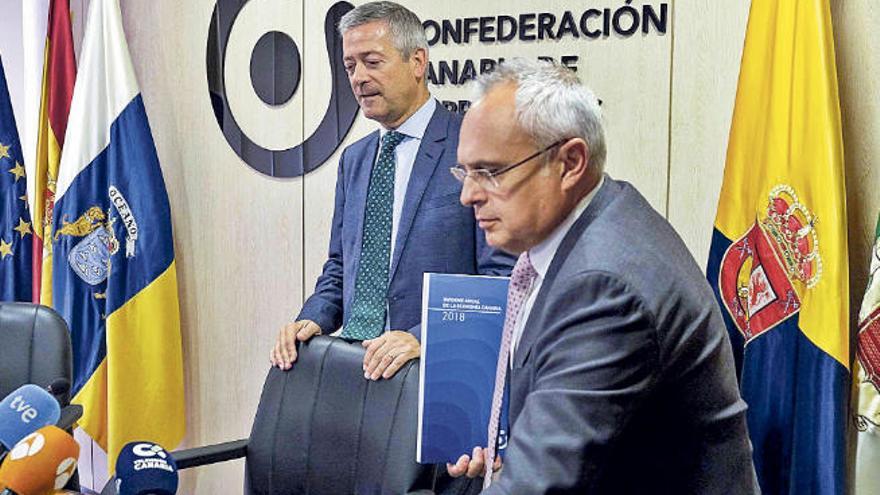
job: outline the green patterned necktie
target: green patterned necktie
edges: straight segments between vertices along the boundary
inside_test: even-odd
[[[384,332],[386,317],[386,300],[388,285],[391,243],[395,169],[395,148],[404,139],[404,135],[395,131],[389,131],[383,136],[378,160],[372,170],[368,191],[364,220],[361,256],[356,277],[354,299],[351,317],[345,326],[341,336],[348,339],[363,340],[375,338]]]

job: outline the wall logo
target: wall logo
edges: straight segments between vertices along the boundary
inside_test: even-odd
[[[326,13],[324,22],[325,40],[332,80],[330,101],[316,130],[300,144],[284,150],[270,150],[255,143],[240,127],[231,111],[224,81],[227,44],[235,21],[248,0],[217,0],[211,20],[207,46],[207,68],[209,94],[216,119],[227,142],[243,161],[258,172],[274,177],[282,178],[297,177],[316,169],[325,162],[340,145],[352,126],[358,110],[358,105],[350,89],[342,60],[342,40],[335,30],[340,18],[355,7],[346,1],[334,3]],[[257,95],[269,106],[280,106],[290,100],[298,88],[302,70],[299,51],[295,42],[287,34],[277,31],[269,31],[261,37],[252,50],[250,68],[251,82]]]

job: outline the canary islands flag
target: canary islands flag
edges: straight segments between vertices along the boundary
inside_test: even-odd
[[[32,297],[32,255],[31,239],[32,233],[27,199],[25,170],[23,164],[22,151],[3,66],[0,58],[0,301],[15,301],[30,302]]]
[[[845,481],[845,432],[850,372],[847,241],[842,140],[832,28],[828,0],[752,0],[725,166],[707,271],[726,321],[736,355],[742,393],[749,406],[748,423],[760,485],[764,494],[844,494]]]
[[[108,465],[112,467],[121,447],[129,441],[148,439],[171,448],[179,443],[184,433],[183,381],[178,296],[169,202],[143,102],[134,73],[123,28],[118,0],[91,0],[57,184],[54,215],[53,305],[69,324],[74,352],[74,402],[82,405],[85,413],[79,424],[108,454]]]

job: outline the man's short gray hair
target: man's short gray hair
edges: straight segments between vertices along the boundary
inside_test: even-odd
[[[497,66],[492,72],[481,75],[476,81],[477,102],[495,87],[511,83],[516,85],[515,105],[518,124],[533,139],[540,149],[566,138],[582,138],[588,144],[590,153],[589,164],[599,173],[603,172],[606,155],[606,147],[600,105],[592,91],[582,85],[576,74],[565,66],[545,61],[516,58],[507,60]]]
[[[396,3],[387,1],[378,1],[363,4],[345,14],[340,20],[337,31],[343,36],[350,29],[372,22],[381,21],[386,22],[389,28],[393,44],[401,53],[404,59],[409,59],[413,52],[420,48],[428,51],[427,39],[421,21],[415,13]]]

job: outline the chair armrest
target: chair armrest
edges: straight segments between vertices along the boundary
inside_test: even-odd
[[[73,426],[83,415],[83,406],[76,404],[72,404],[66,406],[61,409],[60,417],[56,424],[57,427],[63,430],[67,430]]]
[[[178,470],[194,467],[222,462],[243,457],[246,455],[248,439],[239,440],[189,449],[178,450],[171,453],[177,465]],[[115,476],[109,480],[100,493],[103,495],[117,495]]]
[[[175,451],[170,453],[176,462],[178,470],[212,464],[240,458],[245,456],[247,452],[248,439],[242,439],[240,440],[200,447]]]

